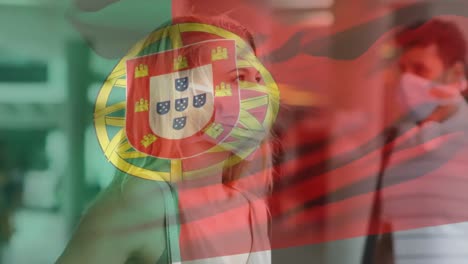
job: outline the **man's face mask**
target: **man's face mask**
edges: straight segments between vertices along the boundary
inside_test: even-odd
[[[438,106],[444,106],[455,105],[463,101],[463,97],[461,96],[460,92],[466,89],[467,84],[466,80],[451,84],[442,84],[423,78],[411,73],[404,73],[400,80],[400,86],[402,98],[401,99],[403,104],[411,113],[412,117],[418,121],[425,120]]]

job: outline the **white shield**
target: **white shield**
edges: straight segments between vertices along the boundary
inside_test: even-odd
[[[213,78],[212,65],[210,64],[187,70],[161,75],[150,77],[150,105],[151,105],[149,117],[150,126],[154,133],[160,137],[170,139],[182,139],[193,135],[204,128],[213,116],[214,110]]]

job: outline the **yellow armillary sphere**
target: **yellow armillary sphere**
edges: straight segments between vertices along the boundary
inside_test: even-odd
[[[199,23],[180,23],[167,26],[151,33],[148,37],[138,43],[119,61],[102,86],[97,98],[94,115],[94,123],[99,143],[107,159],[122,172],[146,179],[175,182],[186,179],[207,175],[224,167],[234,165],[251,155],[259,146],[261,139],[265,137],[276,118],[279,107],[279,93],[277,85],[268,71],[256,57],[250,45],[243,39],[230,31],[211,25]],[[261,84],[238,80],[228,80],[223,73],[232,68],[236,69],[253,68],[259,72],[263,80]],[[195,43],[186,43],[183,37],[189,34],[202,34],[210,37],[206,40]],[[203,74],[209,78],[196,77]]]

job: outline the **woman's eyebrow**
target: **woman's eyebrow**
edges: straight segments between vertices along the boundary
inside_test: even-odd
[[[233,69],[229,71],[228,70],[228,74],[238,71],[239,72],[243,72],[244,74],[247,70],[248,72],[248,70],[241,68],[235,68]]]

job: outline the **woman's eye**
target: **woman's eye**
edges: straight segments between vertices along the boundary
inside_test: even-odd
[[[246,79],[245,75],[243,74],[239,74],[236,79],[238,81],[245,81]]]
[[[230,77],[231,83],[235,83],[241,81],[245,81],[246,79],[245,75],[244,74],[240,74],[238,75],[234,75]]]

